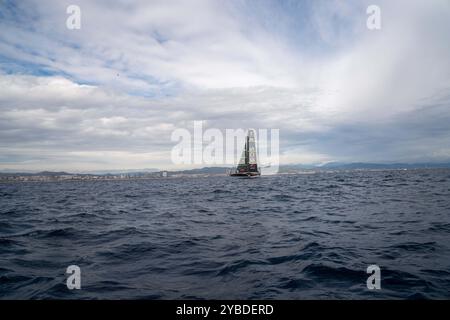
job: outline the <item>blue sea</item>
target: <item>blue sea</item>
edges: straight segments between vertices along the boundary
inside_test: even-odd
[[[292,175],[265,176],[255,179],[242,179],[229,177],[175,178],[147,180],[104,181],[30,182],[0,184],[0,299],[428,299],[450,299],[450,170],[428,170],[347,171]],[[81,270],[81,290],[69,290],[66,286],[66,267],[77,264]],[[369,290],[366,285],[368,265],[379,265],[381,272],[381,290]]]

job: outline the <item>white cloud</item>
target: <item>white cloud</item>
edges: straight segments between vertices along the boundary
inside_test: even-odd
[[[317,111],[331,115],[337,118],[349,118],[355,120],[384,121],[395,115],[416,110],[422,107],[438,94],[450,91],[450,62],[448,58],[450,47],[442,44],[448,43],[448,30],[450,30],[450,6],[448,2],[440,1],[429,3],[412,1],[410,2],[386,2],[381,4],[383,27],[381,31],[367,31],[360,41],[331,61],[327,78],[324,82],[324,87],[335,91],[332,95],[322,96],[316,107]]]

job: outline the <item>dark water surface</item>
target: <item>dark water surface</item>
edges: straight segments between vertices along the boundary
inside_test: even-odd
[[[167,299],[171,298],[252,299],[318,299],[450,298],[450,170],[410,170],[406,171],[358,171],[282,176],[268,176],[257,179],[241,179],[221,177],[131,181],[103,181],[0,184],[0,298],[38,299],[45,298],[124,298]],[[72,263],[81,266],[82,290],[67,290],[65,270]],[[381,267],[381,290],[371,291],[366,288],[366,267],[375,263]]]

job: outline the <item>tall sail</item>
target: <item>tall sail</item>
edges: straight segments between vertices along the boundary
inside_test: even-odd
[[[255,134],[253,130],[249,130],[247,139],[248,149],[248,163],[251,165],[257,165],[257,160],[256,143]]]
[[[247,171],[248,163],[248,140],[246,136],[246,138],[244,148],[242,152],[242,154],[237,167],[237,171]]]
[[[256,142],[255,133],[253,130],[249,130],[246,137],[244,149],[238,164],[234,171],[229,174],[232,176],[256,176],[260,175],[257,163],[257,159]]]

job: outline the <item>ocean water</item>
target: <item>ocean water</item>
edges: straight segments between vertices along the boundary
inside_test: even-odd
[[[256,179],[243,179],[227,177],[183,178],[158,180],[21,183],[0,184],[0,299],[307,299],[381,299],[450,298],[450,170],[400,170],[396,171],[355,171],[292,175],[266,176]],[[81,290],[67,290],[65,269],[70,265],[78,265],[81,269]],[[368,290],[366,267],[376,263],[381,269],[381,290]]]

